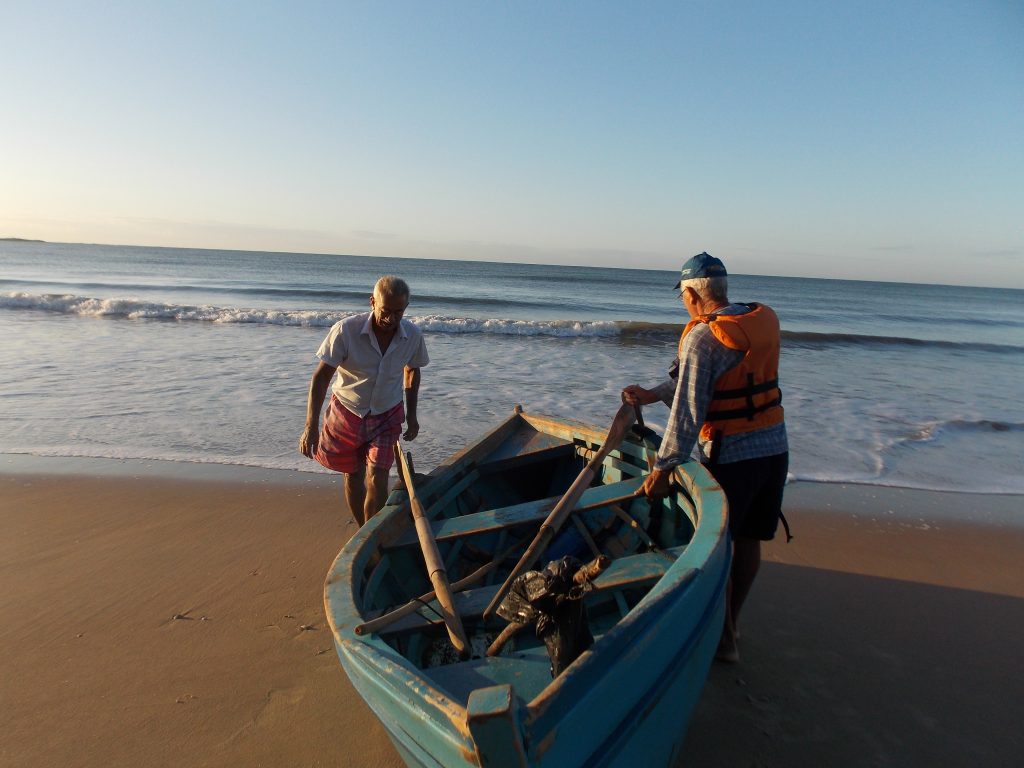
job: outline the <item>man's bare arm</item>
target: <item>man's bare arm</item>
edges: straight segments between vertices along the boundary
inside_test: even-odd
[[[299,452],[307,457],[312,458],[318,447],[320,429],[319,424],[319,418],[323,403],[331,381],[337,368],[321,361],[311,377],[308,394],[306,423],[304,430],[299,440]]]

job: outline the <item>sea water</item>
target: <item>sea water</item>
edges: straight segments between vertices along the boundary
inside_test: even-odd
[[[0,453],[45,456],[187,461],[321,472],[322,468],[296,452],[316,349],[334,321],[367,309],[372,284],[381,274],[398,273],[414,291],[406,316],[424,328],[431,362],[422,372],[419,439],[409,445],[418,471],[426,471],[506,418],[517,403],[527,410],[607,426],[619,405],[619,391],[627,384],[653,385],[664,379],[686,317],[669,271],[415,259],[18,242],[0,242]],[[790,442],[792,479],[987,493],[1024,493],[1024,290],[730,275],[730,299],[765,302],[777,311],[784,332],[780,376]],[[645,409],[646,423],[662,430],[668,410],[658,403]]]

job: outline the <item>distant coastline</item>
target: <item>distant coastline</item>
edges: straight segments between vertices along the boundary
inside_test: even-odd
[[[47,242],[43,240],[22,238],[14,237],[0,237],[0,242],[31,242],[42,243]]]

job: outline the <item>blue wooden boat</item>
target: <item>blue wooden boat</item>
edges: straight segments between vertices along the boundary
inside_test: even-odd
[[[521,632],[494,657],[485,656],[484,649],[508,623],[496,615],[484,620],[482,614],[550,511],[604,443],[609,432],[566,420],[524,413],[517,407],[511,418],[413,484],[447,571],[472,656],[466,660],[453,653],[410,518],[409,498],[403,489],[395,489],[383,510],[353,536],[334,561],[325,585],[325,605],[339,658],[352,683],[378,717],[408,766],[501,768],[531,766],[668,766],[674,763],[715,652],[724,619],[724,596],[730,559],[725,500],[718,485],[702,466],[689,463],[675,472],[676,489],[663,503],[651,505],[642,496],[623,501],[641,485],[653,455],[650,443],[631,433],[600,463],[598,476],[579,498],[574,523],[566,523],[546,554],[555,557],[575,548],[599,549],[612,560],[584,598],[593,644],[553,680],[545,645],[530,632]]]

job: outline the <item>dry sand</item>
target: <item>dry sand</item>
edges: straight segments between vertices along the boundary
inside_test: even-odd
[[[322,608],[322,584],[330,562],[352,531],[333,478],[287,473],[239,474],[233,479],[171,479],[146,472],[119,476],[0,473],[0,766],[401,766],[382,729],[348,682],[337,661]],[[1024,632],[1024,527],[1000,522],[1023,512],[1020,499],[797,484],[786,495],[796,540],[768,545],[762,572],[741,622],[741,664],[715,665],[686,738],[685,766],[1019,766],[1024,760],[1020,722],[1024,685],[1020,645]]]

